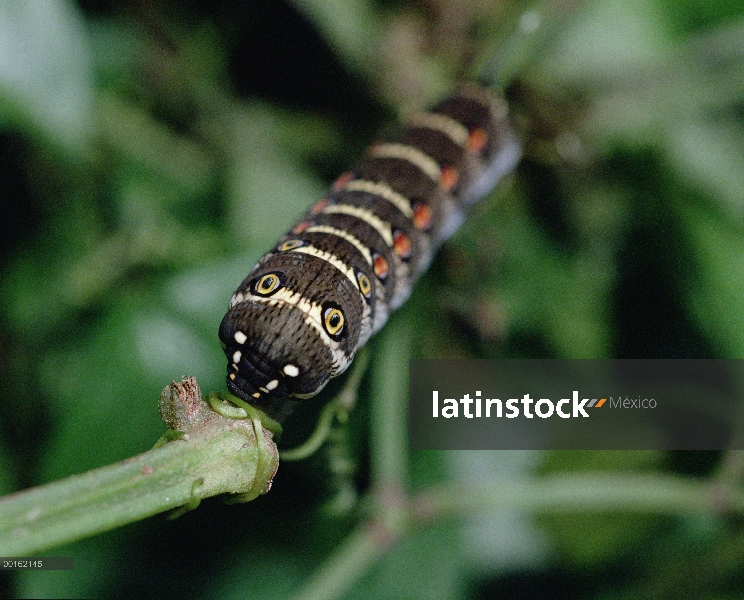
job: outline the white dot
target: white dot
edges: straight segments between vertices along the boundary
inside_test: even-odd
[[[240,331],[238,331],[234,334],[234,338],[237,343],[242,345],[243,344],[247,341],[247,335]]]
[[[233,355],[233,362],[237,364],[238,363],[239,363],[242,357],[242,355],[241,351],[237,350]]]
[[[267,390],[271,390],[275,389],[278,385],[278,380],[275,379],[266,384],[266,388]]]
[[[291,377],[295,377],[299,374],[299,370],[298,367],[292,364],[288,364],[284,366],[283,371],[286,376]]]

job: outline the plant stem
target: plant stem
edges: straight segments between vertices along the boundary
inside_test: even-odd
[[[341,597],[389,550],[389,546],[404,534],[402,530],[396,535],[385,535],[386,530],[379,522],[369,521],[361,524],[354,530],[323,564],[303,585],[292,600],[333,600]]]
[[[744,494],[734,486],[723,486],[681,477],[658,474],[590,473],[592,472],[554,475],[527,481],[499,482],[489,485],[478,485],[464,489],[462,484],[447,484],[420,492],[413,500],[416,519],[425,521],[469,514],[480,511],[515,510],[538,514],[575,513],[602,513],[615,512],[666,515],[713,515],[744,512]]]
[[[225,418],[208,409],[199,396],[187,419],[181,420],[179,429],[187,431],[180,436],[171,430],[164,438],[173,440],[137,456],[105,467],[11,495],[0,499],[0,556],[15,556],[35,553],[124,525],[158,513],[180,507],[195,508],[202,498],[225,493],[238,494],[241,500],[247,501],[267,491],[278,464],[277,452],[270,434],[262,430],[264,444],[258,444],[252,421]]]
[[[408,359],[411,355],[411,331],[402,319],[393,319],[380,335],[381,339],[379,351],[371,384],[371,396],[374,400],[371,407],[371,472],[373,486],[379,490],[394,490],[403,494],[407,488],[408,460],[408,429],[407,425],[408,397]]]
[[[527,9],[512,16],[511,22],[499,24],[502,31],[494,33],[491,47],[482,53],[482,59],[473,67],[471,75],[479,78],[490,85],[505,87],[519,74],[524,73],[528,65],[547,53],[547,49],[557,38],[556,34],[582,4],[581,0],[535,0]]]
[[[423,490],[406,499],[390,498],[394,509],[404,514],[394,529],[385,524],[385,509],[379,505],[379,496],[373,510],[382,517],[372,517],[356,529],[294,596],[294,600],[331,600],[342,597],[351,587],[391,546],[414,529],[444,519],[466,518],[481,513],[503,510],[539,514],[577,514],[617,512],[658,515],[714,516],[729,513],[741,514],[744,510],[744,494],[736,487],[669,475],[647,474],[587,472],[555,475],[523,481],[508,481],[464,487],[462,483],[449,483]]]

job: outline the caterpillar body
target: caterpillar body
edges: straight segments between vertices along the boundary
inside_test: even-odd
[[[308,211],[255,266],[234,293],[218,333],[228,360],[227,386],[231,393],[281,420],[300,400],[317,394],[331,378],[345,371],[357,351],[386,321],[390,312],[405,302],[417,277],[426,269],[434,252],[458,228],[468,207],[492,189],[500,179],[515,167],[520,157],[520,146],[508,123],[506,102],[499,95],[474,84],[467,84],[428,112],[411,115],[397,139],[373,144],[361,162],[333,184],[328,194]]]

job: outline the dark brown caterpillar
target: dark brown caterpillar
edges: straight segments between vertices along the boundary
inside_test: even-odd
[[[409,296],[413,283],[428,265],[435,250],[457,229],[469,205],[484,195],[519,162],[520,148],[508,124],[506,101],[485,89],[470,83],[426,113],[412,115],[398,138],[371,146],[361,164],[335,181],[327,196],[313,206],[270,252],[264,255],[236,291],[218,332],[228,359],[227,385],[231,393],[280,419],[290,411],[295,400],[317,395],[330,379],[348,368],[358,348],[385,323],[389,314]]]

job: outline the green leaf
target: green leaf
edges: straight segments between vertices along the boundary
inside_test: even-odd
[[[721,355],[732,358],[740,358],[744,356],[744,234],[739,228],[723,222],[717,215],[701,207],[688,204],[678,209],[690,235],[690,242],[697,258],[700,284],[688,292],[692,312],[707,334],[719,344]]]
[[[664,16],[664,12],[655,0],[628,0],[621,3],[610,0],[598,0],[583,7],[567,33],[562,35],[558,45],[541,67],[539,73],[550,81],[575,81],[590,82],[593,78],[614,79],[629,71],[637,71],[652,62],[671,49],[671,41]]]
[[[24,127],[38,132],[74,155],[79,155],[85,146],[93,119],[92,102],[92,74],[87,37],[82,17],[73,3],[66,0],[15,0],[0,3],[0,114],[23,123]]]

